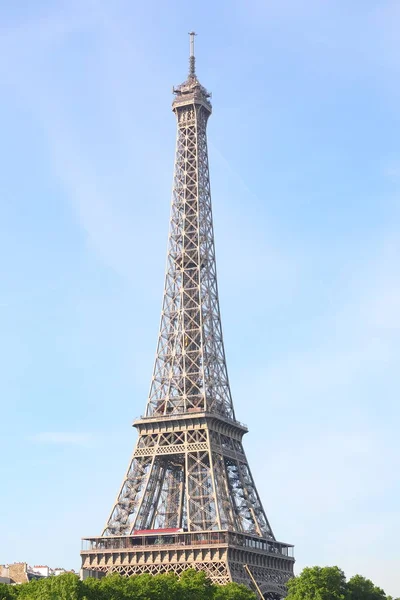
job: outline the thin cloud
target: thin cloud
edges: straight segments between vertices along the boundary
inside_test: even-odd
[[[48,444],[64,445],[83,446],[89,446],[93,444],[93,435],[90,433],[81,432],[83,433],[69,432],[41,432],[30,437],[31,441]]]

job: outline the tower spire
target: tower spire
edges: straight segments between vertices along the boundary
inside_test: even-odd
[[[189,67],[189,77],[194,77],[196,76],[195,71],[195,65],[194,44],[194,39],[197,34],[193,31],[191,31],[190,33],[189,31],[190,41],[190,46]]]

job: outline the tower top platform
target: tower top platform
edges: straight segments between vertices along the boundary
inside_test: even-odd
[[[173,93],[176,95],[172,105],[174,111],[178,108],[186,105],[197,104],[203,105],[210,114],[212,110],[210,99],[211,97],[211,93],[207,91],[205,87],[201,85],[197,77],[195,69],[194,38],[195,33],[193,32],[189,32],[190,40],[189,72],[186,80],[180,85],[173,88]]]

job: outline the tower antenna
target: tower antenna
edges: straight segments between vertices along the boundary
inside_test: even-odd
[[[195,77],[195,65],[194,44],[194,39],[197,34],[193,31],[189,32],[190,40],[190,47],[189,68],[189,76],[194,77]]]

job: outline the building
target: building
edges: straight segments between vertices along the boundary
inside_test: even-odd
[[[25,562],[20,562],[18,563],[0,565],[0,583],[13,584],[17,584],[26,583],[32,580],[44,579],[48,577],[55,576],[69,572],[76,574],[74,570],[68,571],[63,568],[57,568],[53,569],[46,565],[36,565],[32,567]]]
[[[37,571],[26,563],[24,562],[15,563],[6,565],[0,565],[0,582],[14,584],[26,583],[34,579],[40,579],[46,577],[39,571]]]

